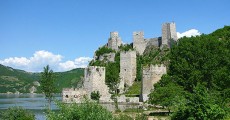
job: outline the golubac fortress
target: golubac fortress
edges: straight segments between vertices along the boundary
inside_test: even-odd
[[[133,32],[133,50],[125,51],[120,51],[120,72],[119,76],[120,78],[120,82],[118,87],[120,96],[117,99],[118,102],[132,102],[130,103],[144,102],[148,100],[148,95],[153,89],[153,85],[158,82],[163,74],[166,74],[166,66],[162,64],[155,65],[151,65],[142,68],[142,73],[141,88],[141,94],[137,97],[127,97],[123,95],[125,87],[132,86],[136,77],[136,58],[137,54],[142,55],[148,46],[155,46],[159,47],[166,46],[170,47],[172,40],[176,41],[177,39],[176,26],[174,22],[170,23],[162,23],[162,36],[154,38],[144,38],[144,31],[139,31]],[[80,103],[84,96],[88,96],[89,99],[92,92],[99,91],[100,95],[99,102],[113,102],[109,89],[105,82],[105,71],[106,71],[105,67],[95,66],[89,66],[85,68],[83,84],[81,88],[67,88],[63,89],[62,93],[63,97],[63,102],[70,103],[75,102]],[[118,33],[119,32],[110,32],[110,36],[108,42],[105,46],[119,52],[119,48],[122,44],[122,40]],[[99,58],[98,60],[102,61],[104,60],[108,62],[115,62],[115,53],[107,53],[100,56],[94,56],[94,59]]]

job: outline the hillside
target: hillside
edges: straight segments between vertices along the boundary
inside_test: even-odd
[[[0,82],[1,80],[0,89],[0,93],[5,93],[9,92],[13,93],[17,92],[24,93],[29,93],[32,91],[36,92],[35,93],[40,92],[39,83],[40,77],[40,73],[35,73],[27,72],[22,70],[14,69],[10,67],[5,66],[0,64]],[[72,86],[76,87],[78,82],[81,78],[82,75],[83,77],[84,69],[80,68],[79,68],[64,72],[57,72],[55,73],[56,79],[57,93],[59,93],[63,90],[61,89],[67,87],[72,87]]]

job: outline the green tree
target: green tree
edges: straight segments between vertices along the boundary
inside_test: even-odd
[[[187,90],[191,92],[192,92],[193,88],[199,83],[203,84],[205,86],[209,89],[215,89],[222,90],[228,88],[229,85],[230,87],[230,77],[229,73],[230,67],[230,61],[229,48],[226,47],[224,42],[214,38],[214,37],[207,35],[200,35],[202,36],[187,38],[185,37],[179,40],[178,44],[176,45],[171,49],[170,56],[169,75],[172,76],[176,77],[176,82]]]
[[[230,26],[226,26],[222,29],[220,29],[208,35],[203,35],[189,38],[185,37],[178,40],[172,47],[169,54],[170,62],[169,67],[167,71],[168,75],[163,76],[161,80],[154,86],[154,91],[150,95],[150,102],[157,104],[172,106],[174,108],[174,113],[172,119],[176,119],[180,120],[187,119],[195,119],[199,120],[208,119],[222,119],[229,115],[230,91],[229,87],[230,85],[230,45]],[[181,86],[180,90],[184,90],[186,94],[181,95],[177,93],[180,98],[186,98],[179,102],[177,102],[182,104],[171,104],[170,102],[174,100],[174,98],[169,98],[175,96],[175,92],[172,90],[178,91],[176,86]],[[170,99],[165,99],[164,96],[165,96]],[[159,98],[163,98],[161,102]]]
[[[183,103],[185,100],[184,96],[185,92],[182,87],[172,82],[171,82],[162,86],[158,85],[159,83],[155,84],[155,86],[154,91],[149,94],[149,103],[159,105],[166,107],[169,111],[169,113],[173,110],[177,109],[176,106]]]
[[[204,86],[199,84],[193,90],[193,94],[188,94],[187,98],[187,102],[182,106],[180,106],[179,110],[175,112],[174,113],[172,116],[172,120],[186,120],[184,119],[191,120],[217,120],[224,119],[225,115],[227,114],[224,109],[214,102],[210,95]]]
[[[44,66],[44,69],[42,73],[40,74],[42,75],[41,78],[41,89],[43,93],[44,91],[45,97],[47,100],[49,104],[49,109],[51,109],[51,102],[53,99],[53,94],[54,94],[56,89],[55,88],[55,84],[54,86],[55,80],[54,74],[53,72],[50,68],[48,64],[45,68]]]
[[[94,100],[99,101],[101,95],[100,95],[99,91],[93,91],[91,94],[91,99]]]
[[[35,120],[35,115],[29,111],[24,109],[21,107],[14,106],[16,107],[11,107],[6,110],[7,111],[2,112],[0,116],[1,116],[0,118],[3,120]]]

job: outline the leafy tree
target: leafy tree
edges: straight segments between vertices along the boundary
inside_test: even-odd
[[[209,89],[217,89],[221,90],[228,88],[229,85],[230,87],[230,77],[229,73],[230,67],[230,60],[229,49],[228,47],[227,49],[223,42],[224,41],[220,41],[210,36],[206,35],[202,35],[199,37],[195,37],[187,38],[185,37],[179,40],[178,44],[174,46],[171,50],[170,56],[169,75],[176,77],[176,81],[179,85],[184,86],[185,89],[191,92],[195,86],[199,83],[201,83],[207,87]]]
[[[194,93],[188,95],[187,100],[188,102],[184,103],[186,104],[182,106],[180,106],[179,110],[174,113],[172,117],[172,120],[186,120],[184,119],[193,120],[217,120],[224,119],[224,117],[226,113],[224,109],[222,108],[217,104],[216,105],[212,99],[210,99],[210,95],[204,86],[203,86],[199,84],[193,90]]]
[[[49,66],[48,64],[45,68],[44,66],[44,71],[40,74],[42,74],[41,79],[41,89],[43,93],[44,91],[45,97],[47,100],[49,104],[49,109],[51,109],[51,102],[53,98],[53,94],[55,93],[55,84],[54,86],[55,79],[53,71],[52,71]]]
[[[7,111],[2,112],[0,116],[1,116],[0,118],[3,120],[35,120],[35,115],[29,111],[24,109],[21,107],[14,106],[16,107],[11,107],[6,110]]]
[[[86,101],[80,104],[72,103],[74,104],[67,104],[61,103],[61,102],[57,104],[58,107],[60,111],[58,112],[51,111],[47,113],[47,119],[50,120],[113,120],[113,118],[112,113],[108,111],[108,110],[97,103],[93,102],[90,102],[86,100]]]
[[[116,63],[112,63],[108,64],[106,68],[107,68],[106,71],[106,81],[105,81],[106,83],[109,87],[111,91],[115,92],[117,89],[119,85],[117,84],[120,82],[119,75],[119,71],[120,71],[117,66]]]
[[[136,81],[141,81],[142,77],[142,70],[143,72],[142,67],[142,56],[138,55],[137,54],[136,65],[136,70],[137,68],[136,73]]]
[[[172,119],[182,120],[187,119],[195,119],[199,120],[208,119],[222,119],[229,115],[230,91],[229,87],[230,85],[230,48],[229,44],[230,38],[230,30],[229,26],[218,30],[209,35],[203,35],[189,38],[185,37],[180,39],[172,48],[169,54],[170,62],[168,70],[168,75],[164,75],[160,81],[154,86],[154,91],[150,95],[150,102],[153,103],[162,105],[171,106],[174,108],[174,113]],[[177,102],[178,104],[173,104],[170,102],[174,100],[175,93],[182,101]],[[187,94],[179,94],[174,92],[173,90],[178,91],[181,91]],[[163,96],[167,96],[170,99],[166,99],[165,100]],[[178,90],[176,86],[183,87]]]
[[[182,87],[172,82],[170,82],[163,86],[158,87],[156,87],[160,85],[156,85],[161,83],[157,83],[155,86],[154,91],[149,94],[149,103],[154,104],[160,105],[165,107],[169,110],[169,114],[171,109],[177,109],[173,106],[180,104],[183,104],[185,98],[184,97],[185,92]]]
[[[99,91],[93,91],[91,94],[91,99],[94,100],[99,101],[101,95],[100,95]]]

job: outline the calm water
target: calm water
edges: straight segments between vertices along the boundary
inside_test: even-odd
[[[48,108],[47,107],[47,102],[43,94],[7,94],[0,94],[0,112],[3,111],[4,111],[10,107],[15,106],[20,106],[28,110],[32,111],[35,115],[37,120],[43,120],[47,119],[45,117],[44,109]],[[123,111],[124,110],[128,108],[138,108],[138,105],[137,105],[119,104],[119,109]],[[114,111],[115,109],[115,105],[113,104],[100,104],[109,110],[110,111]],[[60,94],[56,94],[55,97],[57,100],[61,100],[61,96]],[[57,110],[57,108],[53,102],[51,106],[52,110]]]
[[[36,119],[39,120],[45,120],[45,118],[44,109],[47,108],[47,102],[44,96],[45,95],[39,94],[6,94],[0,94],[0,111],[4,111],[5,110],[9,107],[16,106],[20,106],[31,111],[36,115]],[[55,97],[56,99],[61,100],[61,95],[59,94],[60,95],[56,94]],[[52,103],[51,108],[53,109],[57,109],[57,108],[54,103]]]

